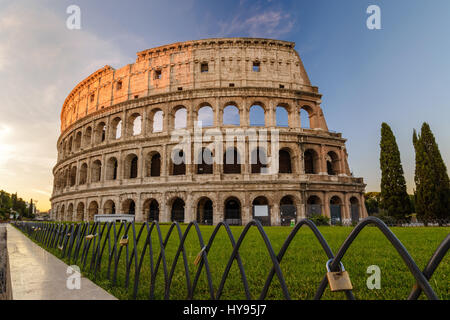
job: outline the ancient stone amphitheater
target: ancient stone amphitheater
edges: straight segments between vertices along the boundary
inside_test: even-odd
[[[79,83],[66,98],[61,113],[61,134],[57,142],[58,160],[54,170],[54,190],[51,198],[53,219],[70,221],[93,220],[95,214],[134,214],[136,221],[158,220],[162,222],[196,220],[200,223],[213,224],[225,220],[232,224],[244,224],[254,218],[266,225],[285,225],[308,215],[322,214],[331,218],[332,223],[349,223],[367,215],[363,196],[365,185],[362,178],[354,178],[349,169],[344,137],[328,129],[321,107],[321,96],[317,87],[312,86],[293,42],[252,38],[220,38],[175,43],[139,52],[135,63],[116,69],[106,65]]]

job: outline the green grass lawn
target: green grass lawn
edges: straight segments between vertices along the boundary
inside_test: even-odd
[[[415,282],[413,277],[395,249],[376,227],[365,227],[348,250],[342,261],[349,273],[354,288],[353,292],[357,299],[406,299]],[[312,299],[319,284],[326,271],[325,266],[327,258],[319,243],[308,228],[302,227],[283,258],[281,266],[292,299]],[[270,258],[262,238],[256,228],[251,228],[242,245],[240,252],[253,299],[258,298],[272,265]],[[411,228],[393,227],[391,229],[404,245],[422,271],[433,253],[450,231],[450,227],[423,227]],[[107,248],[102,259],[101,272],[95,277],[85,269],[82,273],[120,299],[132,299],[132,292],[134,277],[134,263],[131,268],[130,283],[128,290],[124,288],[125,278],[125,252],[122,253],[118,269],[117,284],[113,286],[107,276]],[[218,288],[222,275],[232,251],[231,245],[225,230],[221,228],[208,255],[208,259],[213,279],[214,291]],[[440,299],[450,299],[449,287],[450,259],[448,253],[429,282]],[[246,299],[237,263],[234,262],[221,299]],[[351,231],[353,227],[318,227],[335,254],[340,246]],[[181,256],[176,267],[170,292],[170,299],[186,299],[187,289],[182,258]],[[192,282],[197,268],[193,263],[200,249],[195,230],[191,230],[186,241],[187,258]],[[150,287],[150,258],[147,250],[141,272],[138,295],[138,299],[148,299]],[[292,229],[288,227],[264,227],[276,254]],[[368,290],[365,282],[369,276],[366,272],[369,265],[378,265],[381,269],[381,289]],[[170,271],[179,242],[178,235],[172,234],[166,249],[167,266]],[[203,270],[194,297],[194,299],[209,299],[208,283]],[[275,275],[268,293],[267,299],[284,299],[278,279]],[[164,295],[164,278],[161,264],[156,281],[155,299],[162,299]],[[345,299],[343,292],[333,293],[327,288],[322,299]],[[213,232],[214,226],[200,226],[205,244]],[[156,232],[152,233],[155,263],[160,252]],[[236,242],[244,227],[231,227]],[[146,235],[146,230],[138,244],[138,259],[141,252]],[[163,239],[169,228],[169,225],[161,225]],[[60,251],[51,249],[56,256],[60,256]],[[137,233],[141,225],[136,224]],[[130,253],[133,245],[130,239]],[[187,227],[183,224],[182,231]],[[421,298],[426,298],[422,292]]]

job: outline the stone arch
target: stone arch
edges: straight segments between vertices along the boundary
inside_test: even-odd
[[[316,215],[322,215],[322,199],[317,195],[311,195],[307,198],[306,207],[306,213],[307,217],[315,216]]]
[[[279,173],[289,173],[287,174],[293,173],[292,163],[291,156],[291,150],[288,148],[283,148],[279,150],[279,154],[278,158],[279,162]]]
[[[98,160],[93,161],[91,167],[91,182],[95,183],[96,182],[100,182],[101,180],[101,173],[102,165],[101,161],[97,159]]]
[[[146,200],[145,201],[143,207],[143,214],[144,220],[151,222],[154,221],[159,221],[160,217],[160,207],[158,201],[154,198],[150,198]]]
[[[241,202],[239,198],[234,196],[230,196],[225,199],[224,204],[224,220],[230,225],[241,225],[242,223],[242,206]]]
[[[224,152],[223,165],[223,173],[226,174],[240,174],[241,172],[241,157],[239,152],[237,148],[235,147],[230,147]]]
[[[162,161],[160,153],[157,151],[152,151],[148,152],[145,158],[145,176],[148,177],[157,177],[161,176]]]
[[[98,203],[96,200],[92,200],[89,204],[88,211],[87,221],[92,221],[94,220],[94,216],[98,214],[99,212],[98,213],[99,208]]]
[[[113,156],[109,158],[108,159],[106,163],[106,180],[117,180],[118,176],[118,161],[116,157],[114,156]]]
[[[327,171],[328,175],[337,175],[341,173],[340,166],[340,161],[339,157],[337,153],[333,151],[329,151],[326,156]]]
[[[59,214],[58,220],[63,221],[65,218],[65,207],[64,203],[61,207],[61,210]]]
[[[349,200],[350,212],[350,216],[352,223],[357,223],[361,217],[360,202],[357,196],[351,196]]]
[[[85,129],[83,146],[89,146],[91,144],[92,134],[92,128],[93,127],[89,126]]]
[[[203,224],[212,225],[213,223],[213,203],[211,199],[205,196],[203,196],[198,200],[197,205],[197,213],[196,218],[198,223]]]
[[[105,141],[106,139],[106,130],[107,128],[105,122],[101,121],[96,125],[95,136],[95,144],[99,144]]]
[[[80,131],[78,131],[75,136],[74,147],[75,151],[79,151],[82,145],[82,132]]]
[[[308,149],[304,151],[304,156],[303,154],[304,162],[304,166],[305,174],[318,174],[320,169],[320,161],[318,152],[311,148],[308,148]]]
[[[136,204],[134,200],[130,198],[126,199],[122,202],[122,212],[126,214],[130,214],[135,215],[136,211]]]
[[[277,106],[275,110],[276,122],[276,126],[279,127],[289,127],[289,113],[288,109],[285,104],[281,104]]]
[[[137,136],[141,134],[142,132],[142,117],[140,113],[136,112],[135,112],[128,117],[127,124],[127,136]]]
[[[233,102],[229,102],[225,104],[225,105],[222,112],[222,125],[240,126],[241,110],[237,104]]]
[[[84,221],[85,211],[85,206],[83,202],[79,202],[77,206],[76,213],[76,221]]]
[[[255,174],[265,173],[267,169],[268,158],[267,151],[265,148],[261,147],[255,147],[251,152],[251,173],[257,173]]]
[[[284,226],[290,225],[291,221],[294,220],[294,224],[296,222],[297,218],[297,209],[296,202],[297,202],[295,197],[289,194],[288,195],[284,195],[279,201],[280,211],[281,225]]]
[[[73,203],[69,203],[68,208],[67,206],[67,211],[65,219],[67,221],[74,221],[74,207]]]
[[[213,166],[214,158],[213,153],[210,149],[206,147],[202,147],[198,152],[197,158],[196,161],[196,173],[199,174],[213,174]]]
[[[116,116],[111,122],[110,127],[110,136],[111,140],[116,140],[121,138],[122,136],[123,126],[123,122],[121,118],[121,117]]]
[[[87,183],[87,179],[88,167],[87,163],[82,163],[81,168],[80,166],[79,179],[79,184],[82,185],[86,184]]]
[[[70,186],[75,186],[76,182],[77,173],[77,169],[76,165],[73,165],[70,170]]]
[[[202,103],[199,107],[196,113],[197,113],[197,122],[196,126],[200,128],[205,127],[210,127],[214,126],[214,111],[210,104],[206,103]],[[201,120],[201,125],[200,123]]]
[[[308,105],[302,105],[299,109],[300,128],[304,128],[308,129],[311,128],[315,128],[315,113],[313,107],[312,107]]]
[[[110,199],[103,204],[103,213],[106,214],[116,214],[116,206],[114,201]]]
[[[186,156],[183,150],[179,149],[173,149],[171,153],[171,159],[170,157],[171,167],[171,175],[185,175],[186,173]]]
[[[171,207],[171,221],[177,221],[183,223],[185,219],[185,204],[184,200],[178,197],[177,197],[173,199],[172,198],[170,209]]]
[[[342,205],[343,203],[341,197],[337,195],[333,195],[330,199],[329,201],[330,211],[330,221],[332,225],[338,224],[342,223]]]
[[[124,162],[124,175],[125,179],[134,179],[138,177],[138,156],[134,153],[130,153],[125,157]]]
[[[269,201],[267,197],[263,196],[257,196],[252,202],[252,215],[253,219],[260,221],[262,225],[269,226],[270,226],[271,222],[271,216],[270,218],[271,213]]]
[[[249,126],[265,126],[267,121],[266,120],[266,110],[262,103],[255,102],[250,108],[249,111]]]
[[[186,107],[181,105],[180,105],[173,108],[172,107],[173,120],[172,125],[171,127],[176,130],[177,129],[182,129],[187,128],[187,118],[188,112]]]
[[[162,132],[164,129],[164,112],[160,108],[156,108],[151,110],[148,117],[149,123],[149,127],[153,133]]]

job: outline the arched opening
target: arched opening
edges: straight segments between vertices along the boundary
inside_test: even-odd
[[[183,107],[179,109],[175,112],[174,127],[174,129],[179,129],[186,128],[187,126],[187,112],[186,108]]]
[[[213,126],[214,122],[214,114],[213,109],[209,106],[202,106],[198,111],[198,117],[197,119],[198,123],[197,124],[199,128],[205,127],[209,127]]]
[[[270,210],[267,198],[263,196],[258,196],[260,197],[255,198],[252,203],[252,209],[253,219],[260,221],[263,226],[270,226],[271,222],[270,221]]]
[[[84,221],[84,214],[85,208],[84,203],[80,202],[79,204],[78,202],[77,208],[76,221]]]
[[[128,130],[126,131],[128,131],[127,135],[130,136],[136,136],[141,134],[142,130],[142,118],[140,114],[139,113],[135,113],[130,116],[129,116],[127,124]]]
[[[152,122],[152,130],[154,133],[163,131],[163,111],[161,110],[159,110],[154,113]]]
[[[120,139],[122,136],[122,121],[120,117],[117,117],[113,119],[111,123],[111,138],[112,140],[116,139]]]
[[[103,210],[104,214],[115,214],[116,212],[116,208],[115,204],[113,200],[107,200],[103,206]]]
[[[212,174],[213,172],[213,156],[211,150],[208,148],[203,148],[199,151],[197,162],[197,174]]]
[[[186,174],[185,155],[183,151],[179,149],[177,149],[172,152],[171,160],[172,162],[172,175],[184,175]]]
[[[144,216],[148,222],[157,221],[159,221],[159,206],[158,202],[154,199],[149,199],[145,201],[144,206]]]
[[[351,197],[350,200],[350,208],[352,223],[356,223],[359,222],[360,215],[359,208],[359,201],[357,197]]]
[[[277,106],[276,109],[276,126],[279,127],[289,127],[289,117],[288,112],[285,107],[281,106]]]
[[[96,160],[92,163],[91,176],[91,182],[96,183],[94,182],[99,182],[101,179],[101,169],[102,165],[100,160]]]
[[[241,172],[241,161],[238,150],[236,148],[232,147],[228,148],[224,154],[223,165],[223,170],[224,174],[240,174]]]
[[[89,205],[88,212],[88,221],[92,221],[94,220],[94,216],[98,214],[98,203],[96,201],[92,201]]]
[[[124,201],[122,205],[122,209],[123,213],[127,214],[134,215],[135,213],[136,208],[134,200],[130,199],[128,199]]]
[[[332,151],[329,151],[326,157],[327,169],[328,176],[329,175],[335,175],[339,174],[339,159],[336,153]]]
[[[92,134],[92,129],[90,126],[86,128],[84,136],[84,146],[89,146],[91,144]]]
[[[223,110],[223,123],[224,125],[228,125],[239,126],[240,124],[240,117],[239,110],[236,106],[232,105],[227,105]]]
[[[225,210],[224,214],[225,222],[229,224],[230,225],[241,225],[241,206],[240,202],[237,198],[231,197],[232,198],[228,198],[225,202],[224,210]]]
[[[309,107],[305,106],[300,109],[300,127],[303,128],[307,129],[312,128],[311,119],[310,115],[311,111]]]
[[[71,202],[68,207],[67,214],[65,220],[68,221],[73,221],[73,205]]]
[[[70,184],[71,186],[75,186],[76,182],[77,170],[76,166],[73,166],[70,171]]]
[[[109,180],[115,180],[117,179],[118,167],[118,160],[114,157],[110,157],[107,162],[107,166],[106,179]]]
[[[251,156],[251,173],[258,173],[256,174],[262,173],[266,173],[267,169],[267,161],[268,163],[266,150],[263,148],[258,147],[252,151]]]
[[[289,150],[283,149],[279,151],[279,173],[292,173],[291,158]]]
[[[213,205],[212,201],[208,198],[204,198],[200,199],[197,206],[197,219],[198,223],[208,225],[212,225],[213,223]]]
[[[82,139],[82,134],[79,130],[79,132],[77,132],[75,139],[75,141],[74,145],[75,151],[79,151],[81,147]]]
[[[318,172],[318,164],[319,158],[317,152],[311,149],[309,149],[304,152],[304,166],[305,174],[317,174]]]
[[[173,201],[171,211],[171,221],[176,221],[182,223],[184,222],[185,214],[185,204],[183,200],[179,198],[177,198]]]
[[[149,177],[159,177],[161,174],[161,158],[160,154],[156,152],[157,153],[150,153],[147,155],[146,168],[146,176]]]
[[[312,196],[311,196],[307,199],[306,212],[307,217],[310,217],[323,214],[322,213],[322,209],[321,202],[320,198],[314,195]]]
[[[341,219],[341,210],[342,204],[341,199],[337,196],[333,196],[330,200],[330,220],[332,225],[340,224],[342,220]]]
[[[138,159],[137,155],[133,154],[128,154],[125,159],[124,172],[124,177],[127,179],[133,179],[137,178],[138,172]]]
[[[250,109],[249,115],[250,125],[251,126],[265,126],[265,112],[263,108],[259,105],[253,105]]]
[[[106,124],[103,122],[99,122],[101,123],[97,124],[95,134],[95,143],[98,144],[104,142],[106,138]]]
[[[72,137],[69,138],[68,147],[68,153],[69,155],[72,151],[73,141]]]
[[[82,185],[86,184],[87,180],[87,175],[88,167],[86,163],[84,163],[81,165],[80,172],[79,184]]]
[[[59,220],[63,221],[65,218],[65,207],[66,206],[62,205],[59,217]]]
[[[295,224],[297,215],[296,208],[293,198],[294,197],[287,195],[289,196],[284,196],[280,201],[280,208],[281,224],[282,226],[286,226],[290,225],[293,219]]]

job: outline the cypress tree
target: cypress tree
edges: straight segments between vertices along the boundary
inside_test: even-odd
[[[429,125],[427,123],[423,123],[420,136],[413,132],[413,139],[416,155],[415,181],[416,185],[416,207],[417,215],[424,220],[433,219],[446,219],[450,217],[450,183],[445,164],[440,153],[439,149]]]
[[[406,183],[401,163],[400,154],[394,134],[388,124],[382,123],[381,131],[380,152],[381,184],[381,201],[380,205],[382,209],[384,209],[387,215],[395,217],[397,219],[403,219],[411,213],[411,206],[408,194],[406,188]]]

